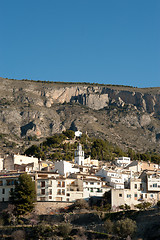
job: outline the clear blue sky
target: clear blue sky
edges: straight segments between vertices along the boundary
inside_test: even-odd
[[[160,86],[160,0],[55,0],[0,0],[0,77],[19,79],[48,80],[53,81],[94,82],[98,83],[128,85],[140,87]]]

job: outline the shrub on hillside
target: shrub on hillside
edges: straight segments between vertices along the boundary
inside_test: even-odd
[[[70,224],[66,223],[63,223],[59,225],[58,228],[59,232],[62,237],[67,238],[70,234],[72,230],[72,226]]]
[[[110,219],[107,219],[104,223],[104,225],[106,233],[112,233],[113,231],[114,224],[113,223]]]
[[[140,210],[145,210],[151,207],[151,203],[149,202],[145,202],[138,204],[133,207],[135,207],[139,209]]]
[[[71,130],[65,130],[67,131],[63,131],[63,133],[67,138],[72,139],[75,137],[75,132]]]
[[[83,199],[79,199],[75,201],[74,206],[75,209],[88,209],[89,207],[89,206],[88,202]]]
[[[119,236],[125,238],[128,236],[131,236],[136,232],[137,228],[136,222],[128,218],[120,220],[119,220],[115,223],[114,228],[114,232]]]

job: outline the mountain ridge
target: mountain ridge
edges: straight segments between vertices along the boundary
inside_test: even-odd
[[[141,89],[128,86],[105,85],[82,83],[66,83],[25,80],[16,80],[0,78],[0,117],[2,141],[1,148],[7,152],[8,148],[2,146],[8,141],[17,143],[17,150],[22,151],[28,143],[26,137],[31,136],[35,136],[40,140],[55,133],[59,133],[66,129],[72,128],[77,128],[82,131],[86,132],[90,135],[105,138],[123,148],[132,148],[137,151],[143,151],[152,150],[159,151],[160,141],[160,87],[154,88],[145,88]]]

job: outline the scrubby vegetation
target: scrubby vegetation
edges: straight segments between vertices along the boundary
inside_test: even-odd
[[[160,239],[154,237],[159,237],[159,217],[160,213],[158,208],[143,211],[129,210],[126,207],[119,212],[112,212],[104,208],[108,200],[108,196],[105,194],[101,200],[92,199],[92,201],[87,202],[84,200],[77,200],[72,207],[58,210],[54,213],[43,215],[37,215],[35,211],[29,214],[20,216],[14,215],[14,207],[11,205],[0,214],[0,239],[28,239],[35,240],[42,239],[46,240],[53,239],[69,239],[75,240],[100,239],[110,239],[115,240],[122,239],[120,240],[129,239],[139,239],[139,238],[148,240],[151,239]],[[96,206],[100,208],[94,208]]]
[[[54,161],[57,160],[72,160],[74,157],[74,152],[79,142],[81,143],[85,152],[85,156],[91,155],[92,158],[95,159],[106,161],[114,160],[116,157],[127,156],[131,158],[131,160],[139,160],[150,161],[159,164],[160,162],[160,155],[155,152],[138,153],[129,148],[127,152],[123,151],[121,148],[116,145],[111,143],[106,140],[98,138],[90,138],[84,133],[80,139],[75,139],[74,135],[74,131],[70,130],[67,130],[60,134],[56,134],[51,137],[45,138],[47,139],[40,144],[34,145],[25,150],[24,154],[30,156],[34,156],[43,159],[47,158]]]

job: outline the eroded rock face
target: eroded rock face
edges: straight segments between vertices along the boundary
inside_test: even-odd
[[[15,135],[21,138],[32,135],[34,135],[40,138],[49,136],[69,128],[73,125],[81,130],[89,131],[94,134],[101,134],[107,136],[112,140],[124,142],[129,140],[123,140],[123,132],[127,134],[129,130],[138,131],[143,130],[144,140],[148,137],[150,142],[155,144],[160,143],[159,137],[160,129],[157,127],[160,125],[159,121],[160,105],[160,92],[159,88],[149,89],[141,89],[128,87],[108,86],[80,84],[47,83],[31,81],[21,81],[4,79],[0,78],[0,117],[1,129],[0,133]],[[74,105],[74,111],[71,110]],[[80,112],[76,112],[78,108]]]
[[[67,103],[78,103],[89,107],[95,110],[103,109],[104,108],[111,104],[109,103],[115,102],[119,106],[123,107],[130,104],[134,106],[139,109],[143,109],[144,112],[157,114],[160,110],[160,95],[159,90],[153,91],[150,89],[143,91],[139,89],[130,88],[125,90],[119,90],[117,86],[116,90],[114,87],[108,87],[85,85],[84,86],[81,84],[76,86],[71,84],[66,87],[62,83],[60,87],[58,84],[33,82],[27,81],[20,81],[14,80],[0,79],[0,90],[1,98],[5,98],[9,101],[18,103],[35,105],[40,107],[45,106],[49,109],[53,104],[60,103],[60,104]]]

